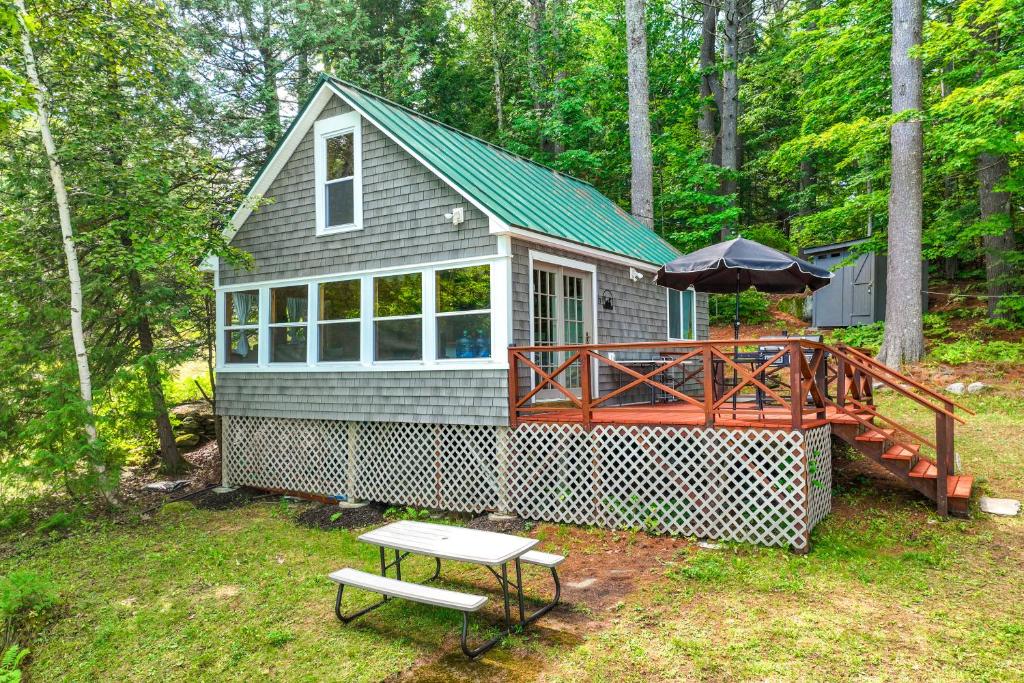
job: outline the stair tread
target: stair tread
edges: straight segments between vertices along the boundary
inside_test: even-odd
[[[838,414],[829,419],[834,423],[839,424],[858,425],[862,424],[861,420],[858,420],[856,416],[845,414]],[[872,416],[863,414],[862,419],[865,420],[870,421]]]
[[[908,448],[901,445],[894,445],[881,456],[883,459],[892,460],[897,460],[910,461],[917,453],[919,447],[913,448]]]
[[[861,434],[855,437],[857,441],[874,442],[886,441],[894,435],[894,430],[888,429],[877,429]]]
[[[973,476],[969,475],[962,475],[958,476],[951,476],[947,478],[947,496],[950,498],[961,498],[966,499],[970,498],[971,492],[973,485]]]
[[[911,470],[909,473],[909,477],[920,478],[931,478],[933,479],[937,477],[937,468],[935,464],[929,460],[925,459],[921,459]]]

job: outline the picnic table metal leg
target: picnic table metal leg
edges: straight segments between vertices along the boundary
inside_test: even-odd
[[[440,558],[435,558],[436,567],[434,574],[426,581],[431,581],[439,578],[440,573],[441,569],[441,562]]]
[[[524,623],[529,624],[535,621],[558,605],[560,601],[560,582],[556,567],[551,567],[550,569],[555,589],[554,597],[552,601],[539,609],[528,617],[526,619]]]
[[[511,622],[510,601],[508,575],[508,566],[506,561],[501,566],[501,575],[503,596],[505,621],[506,627],[506,632],[511,632]]]
[[[381,600],[350,615],[342,615],[341,608],[344,588],[344,584],[339,584],[336,598],[335,609],[336,616],[341,622],[346,624],[359,617],[385,604],[388,600],[388,596],[382,596]]]
[[[524,615],[525,615],[525,610],[522,579],[521,560],[517,557],[515,560],[516,580],[520,628],[525,627],[526,623]]]
[[[396,576],[397,580],[401,581],[401,560],[402,558],[398,549],[395,549],[395,560]]]

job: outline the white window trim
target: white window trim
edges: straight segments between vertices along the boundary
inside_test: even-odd
[[[306,285],[307,293],[307,321],[276,323],[270,322],[271,290],[283,288],[282,286],[266,288],[266,300],[268,309],[266,316],[266,335],[267,351],[266,362],[276,367],[289,368],[301,368],[308,364],[310,349],[310,332],[309,301],[312,297],[310,285]],[[307,343],[307,362],[297,361],[275,361],[271,360],[272,348],[272,330],[276,328],[287,328],[290,327],[302,327],[306,329]],[[261,303],[264,298],[264,294],[261,290]]]
[[[318,121],[314,125],[315,142],[314,147],[316,221],[316,236],[324,236],[361,230],[363,226],[362,205],[362,150],[360,116],[355,111]],[[353,223],[335,226],[327,226],[326,196],[326,185],[327,139],[351,132],[353,136],[353,155],[354,175],[352,179],[353,185]]]
[[[251,282],[217,287],[217,372],[231,373],[236,372],[346,372],[508,369],[507,355],[501,352],[509,345],[511,290],[509,262],[512,256],[499,248],[499,255],[449,260],[405,266],[258,282]],[[436,271],[489,264],[491,280],[491,359],[436,359],[436,316],[435,281]],[[423,317],[423,359],[418,361],[374,361],[374,279],[381,276],[414,273],[422,274],[423,292],[423,307],[421,316],[398,316],[384,319],[414,318]],[[319,323],[319,309],[320,283],[360,279],[360,360],[343,362],[319,361]],[[309,312],[307,316],[307,363],[269,363],[269,309],[270,289],[290,285],[306,285],[309,289]],[[223,346],[226,292],[256,290],[259,294],[259,362],[255,364],[229,364],[225,362]]]
[[[218,336],[216,344],[217,350],[217,365],[228,365],[232,367],[256,367],[259,363],[259,356],[262,352],[263,343],[260,323],[262,296],[258,287],[249,286],[247,287],[240,287],[230,290],[235,292],[256,291],[257,295],[257,322],[253,324],[229,324],[230,314],[226,308],[226,292],[218,293],[217,300],[216,323],[218,331]],[[246,330],[257,330],[257,364],[247,363],[227,363],[228,344],[226,342],[227,333],[234,331],[243,331]]]
[[[363,292],[364,284],[361,277],[338,277],[310,283],[310,311],[308,317],[312,327],[310,350],[313,353],[309,357],[313,365],[327,365],[341,367],[358,367],[362,361],[364,344],[363,335]],[[319,361],[320,328],[325,324],[336,324],[345,323],[358,325],[360,329],[360,361]],[[346,281],[358,281],[360,285],[360,317],[343,319],[320,319],[319,315],[320,307],[321,285],[325,284]]]
[[[666,339],[673,341],[693,341],[697,340],[697,309],[696,292],[692,286],[684,290],[677,290],[666,287]],[[689,291],[693,293],[692,299],[693,307],[691,318],[691,337],[687,338],[673,338],[671,335],[669,306],[671,306],[671,297],[674,292],[681,292],[684,291]]]

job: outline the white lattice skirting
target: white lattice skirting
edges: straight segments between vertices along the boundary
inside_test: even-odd
[[[513,429],[485,426],[309,420],[233,416],[224,418],[224,482],[230,484],[466,512],[512,511],[528,519],[633,529],[807,549],[809,532],[831,509],[831,428],[824,426],[803,432],[630,426],[597,426],[588,431],[579,425],[531,423]]]

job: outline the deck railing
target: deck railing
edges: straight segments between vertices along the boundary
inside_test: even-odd
[[[886,441],[912,450],[924,444],[935,452],[940,510],[946,496],[946,475],[954,472],[954,422],[963,422],[954,410],[971,411],[909,377],[886,367],[862,350],[845,345],[830,345],[799,338],[526,346],[509,348],[509,405],[512,427],[523,422],[573,422],[588,428],[597,423],[643,422],[642,414],[659,416],[657,423],[714,426],[788,428],[796,431],[820,425],[836,414],[849,415],[866,430],[888,430]],[[875,386],[886,387],[934,415],[934,429],[908,426],[877,411],[874,400]]]

